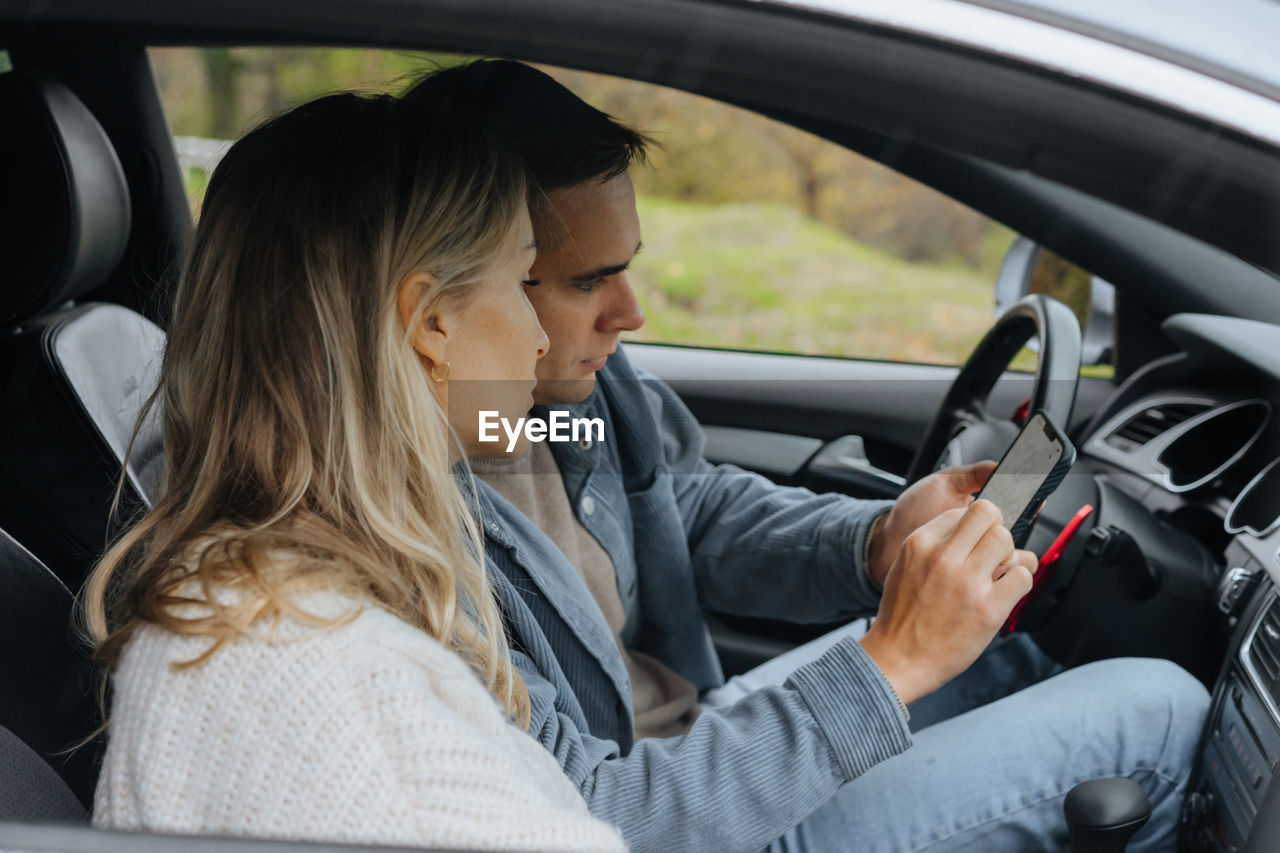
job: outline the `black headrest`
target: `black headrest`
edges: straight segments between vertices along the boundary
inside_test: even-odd
[[[104,282],[119,263],[127,244],[130,227],[130,200],[122,166],[103,128],[85,106],[66,86],[39,72],[10,72],[0,77],[0,213],[0,328],[85,295]]]

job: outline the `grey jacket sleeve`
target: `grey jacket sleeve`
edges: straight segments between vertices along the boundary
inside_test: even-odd
[[[712,465],[704,459],[705,438],[696,420],[675,393],[661,381],[637,369],[653,417],[659,429],[689,547],[701,603],[707,609],[742,615],[774,616],[783,613],[793,621],[833,622],[876,612],[880,594],[869,583],[862,562],[865,540],[875,517],[893,505],[891,501],[858,500],[835,494],[818,495],[806,489],[777,486],[766,478],[730,465]]]
[[[783,686],[759,690],[726,709],[705,709],[686,736],[640,740],[627,757],[620,756],[616,744],[586,735],[554,707],[555,688],[522,653],[512,655],[529,690],[532,707],[530,733],[555,755],[568,777],[577,784],[594,815],[619,826],[634,852],[679,850],[756,851],[808,816],[848,781],[911,745],[911,735],[894,691],[856,641],[847,638],[817,660],[798,669]]]

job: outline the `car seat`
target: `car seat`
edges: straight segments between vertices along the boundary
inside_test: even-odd
[[[95,785],[102,739],[74,748],[98,726],[96,686],[87,648],[77,636],[72,623],[74,602],[71,592],[45,566],[4,531],[0,529],[0,641],[6,651],[0,657],[0,820],[39,821],[85,821]]]
[[[53,77],[36,71],[0,74],[0,111],[6,130],[0,137],[0,246],[6,269],[0,295],[0,396],[6,416],[0,419],[0,524],[75,591],[113,532],[154,495],[159,480],[160,434],[154,419],[137,436],[122,493],[124,512],[114,517],[111,512],[115,488],[137,417],[156,382],[165,333],[143,316],[116,304],[81,302],[112,275],[124,255],[130,229],[130,197],[121,164],[103,128],[79,99]]]

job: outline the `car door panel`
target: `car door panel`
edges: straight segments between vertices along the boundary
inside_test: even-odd
[[[791,478],[809,473],[792,467],[800,448],[812,449],[811,460],[821,448],[811,443],[796,444],[794,437],[817,439],[824,445],[854,434],[861,438],[868,461],[889,475],[903,475],[917,446],[958,371],[958,367],[763,353],[742,352],[634,343],[626,345],[631,361],[669,383],[705,427],[726,427],[734,431],[714,430],[708,435],[708,459],[733,462],[774,477]],[[1012,415],[1020,403],[1031,395],[1032,374],[1009,372],[996,386],[988,400],[991,413]],[[1084,422],[1113,389],[1109,379],[1081,379],[1072,427]]]

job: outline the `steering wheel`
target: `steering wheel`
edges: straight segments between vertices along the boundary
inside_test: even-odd
[[[1081,358],[1081,331],[1073,311],[1062,303],[1042,294],[1030,294],[1011,306],[982,339],[955,378],[913,459],[906,478],[908,486],[941,467],[1000,458],[1020,429],[1007,419],[993,418],[987,411],[987,398],[997,381],[1033,334],[1039,341],[1039,357],[1029,411],[1044,409],[1061,430],[1067,429],[1077,387]]]

